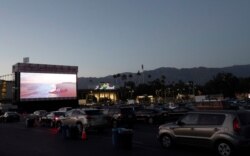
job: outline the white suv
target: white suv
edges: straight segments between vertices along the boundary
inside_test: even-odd
[[[63,126],[67,125],[68,126],[76,126],[78,129],[79,133],[81,133],[84,127],[85,130],[94,129],[103,130],[107,125],[107,121],[102,111],[103,110],[95,109],[73,109],[71,110],[66,112],[65,117],[65,118],[61,120]]]

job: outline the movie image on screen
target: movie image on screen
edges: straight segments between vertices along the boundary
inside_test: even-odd
[[[20,73],[20,100],[24,100],[44,98],[75,98],[77,97],[76,88],[76,74],[61,74],[41,73]]]

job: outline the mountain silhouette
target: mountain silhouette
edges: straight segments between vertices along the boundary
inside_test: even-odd
[[[162,67],[152,70],[145,71],[140,73],[140,76],[136,73],[124,72],[126,73],[119,73],[121,77],[115,78],[111,75],[104,77],[97,78],[95,77],[79,77],[78,80],[78,89],[94,89],[99,83],[104,82],[110,83],[116,86],[116,87],[123,86],[125,80],[126,81],[133,81],[137,85],[144,82],[145,83],[152,81],[156,79],[162,79],[164,74],[165,82],[167,84],[180,81],[186,82],[191,81],[192,81],[196,84],[203,85],[214,77],[219,73],[230,73],[239,78],[241,78],[250,77],[250,65],[234,65],[234,66],[219,68],[196,67],[194,68],[185,68],[177,69],[179,68]],[[125,78],[121,75],[126,75]]]

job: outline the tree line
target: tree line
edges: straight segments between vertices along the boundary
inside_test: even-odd
[[[184,82],[181,79],[177,82],[170,82],[166,83],[167,78],[163,75],[159,78],[152,80],[150,80],[151,75],[142,75],[145,77],[151,81],[144,82],[144,80],[142,80],[140,71],[138,71],[134,80],[132,74],[127,75],[125,74],[117,74],[113,76],[115,83],[119,80],[123,81],[123,85],[119,87],[118,91],[121,100],[132,99],[140,95],[152,95],[155,97],[167,98],[171,97],[173,98],[180,94],[188,97],[188,95],[209,95],[220,94],[225,97],[231,98],[235,98],[236,94],[245,93],[250,93],[250,77],[246,78],[240,78],[235,76],[231,73],[219,73],[206,83],[204,85],[200,85],[196,84],[192,81]]]

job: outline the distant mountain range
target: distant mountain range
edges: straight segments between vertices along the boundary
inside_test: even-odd
[[[204,67],[190,68],[184,68],[180,69],[167,67],[163,67],[152,70],[144,71],[139,77],[137,73],[119,73],[121,76],[117,78],[115,78],[111,75],[104,77],[97,78],[93,77],[79,77],[78,80],[78,89],[94,89],[98,84],[102,82],[106,82],[116,86],[121,86],[125,83],[123,79],[122,81],[122,75],[126,75],[126,81],[133,81],[137,84],[142,83],[147,83],[148,81],[152,81],[158,78],[162,80],[162,75],[164,75],[166,84],[174,82],[178,82],[180,80],[184,82],[192,81],[196,84],[204,85],[204,84],[210,80],[219,73],[232,73],[234,76],[239,77],[250,77],[250,64],[248,65],[237,65],[228,67],[220,68],[208,68]]]

